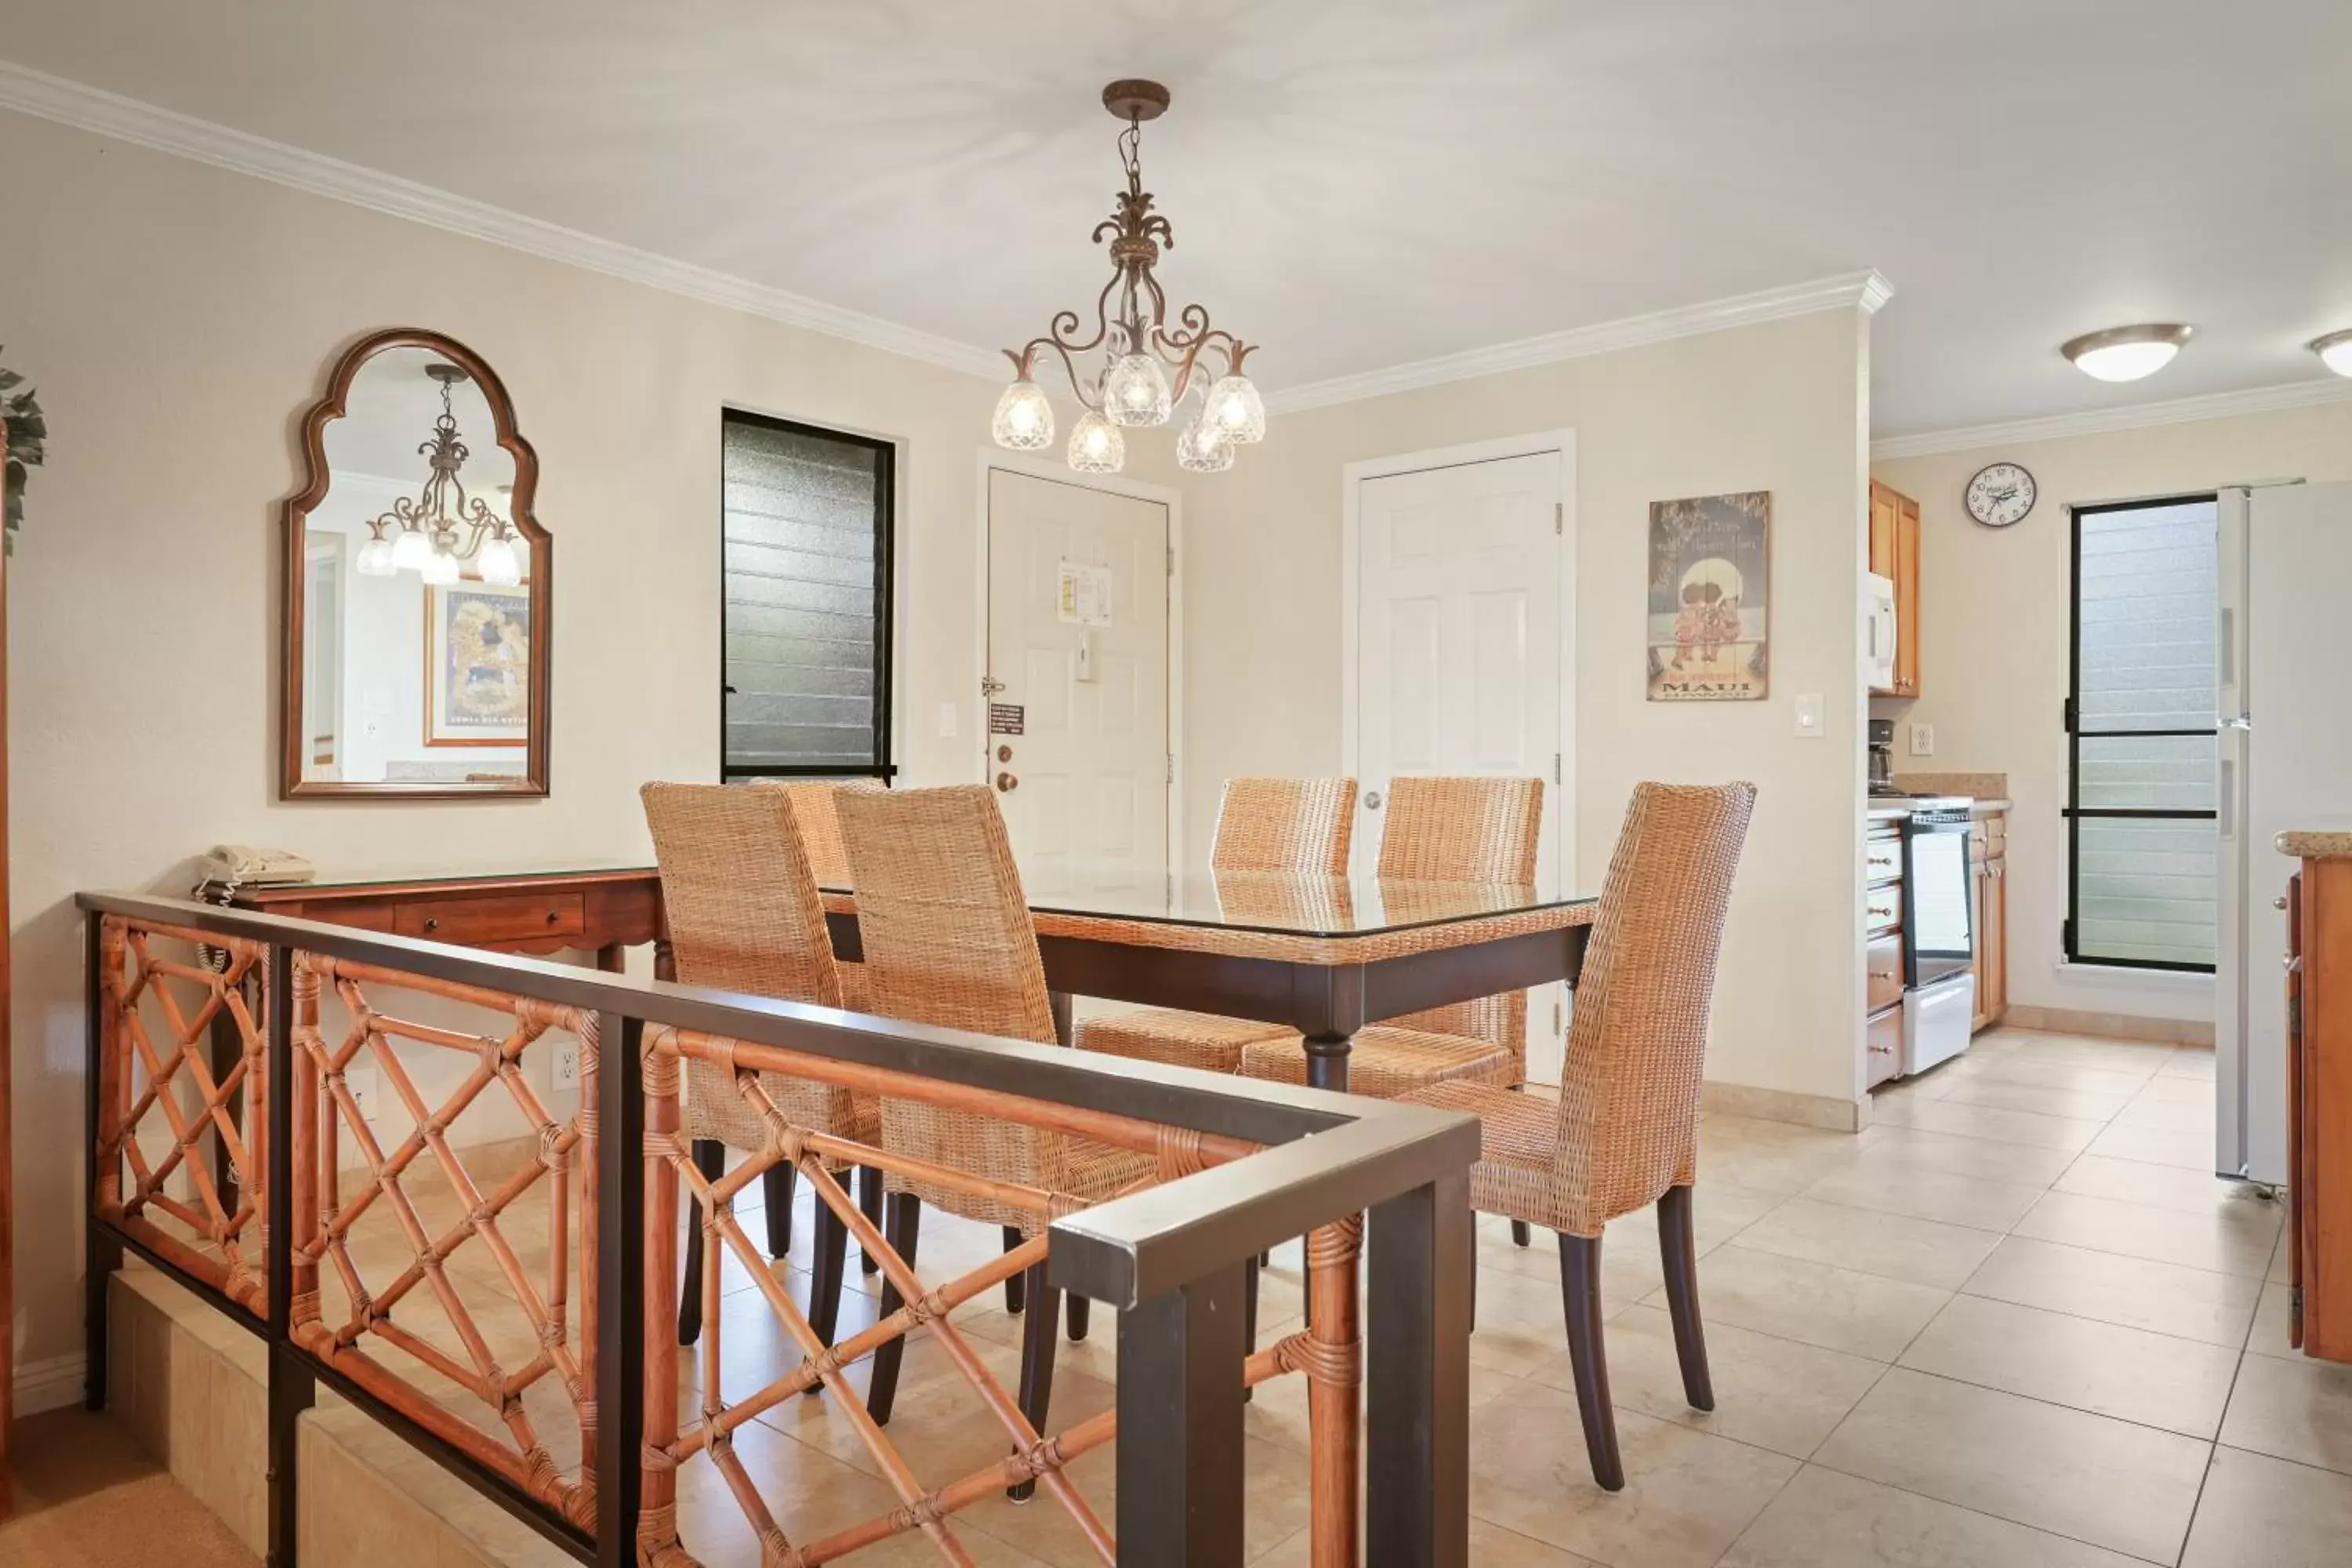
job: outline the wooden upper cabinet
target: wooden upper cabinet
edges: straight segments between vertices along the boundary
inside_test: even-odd
[[[1874,480],[1871,484],[1869,522],[1869,570],[1890,579],[1895,584],[1897,637],[1893,687],[1874,689],[1875,694],[1909,697],[1919,695],[1920,515],[1917,502]]]

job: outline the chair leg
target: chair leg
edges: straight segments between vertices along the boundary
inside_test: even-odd
[[[700,1201],[688,1194],[688,1219],[677,1327],[678,1344],[688,1347],[698,1342],[701,1325],[701,1279],[703,1261],[703,1226]],[[714,1180],[724,1174],[725,1145],[718,1140],[693,1140],[690,1155],[698,1171],[708,1180]]]
[[[866,1218],[879,1231],[884,1225],[885,1174],[876,1167],[859,1167],[858,1190],[859,1206]],[[879,1271],[879,1261],[860,1248],[861,1271],[870,1276]]]
[[[1030,1310],[1025,1321],[1018,1404],[1032,1428],[1043,1435],[1046,1428],[1058,1335],[1061,1325],[1057,1289],[1047,1282],[1045,1264],[1040,1263],[1026,1270]],[[1015,1502],[1025,1502],[1034,1495],[1036,1483],[1033,1479],[1007,1489],[1007,1496]]]
[[[807,1309],[808,1322],[821,1342],[828,1346],[834,1342],[844,1281],[848,1227],[840,1215],[820,1198],[815,1207],[813,1263]],[[821,1383],[803,1391],[813,1395],[821,1391]]]
[[[1602,1333],[1603,1310],[1600,1292],[1601,1237],[1578,1237],[1564,1233],[1559,1236],[1562,1284],[1568,1337],[1577,1397],[1592,1473],[1597,1483],[1607,1491],[1622,1490],[1624,1481],[1610,1394]]]
[[[1073,1292],[1066,1297],[1066,1319],[1068,1338],[1074,1342],[1085,1341],[1088,1334],[1090,1298]]]
[[[907,1338],[901,1334],[884,1342],[875,1352],[867,1400],[867,1411],[878,1426],[888,1425]],[[920,1220],[920,1201],[913,1193],[890,1193],[887,1203],[886,1242],[910,1268],[915,1263]],[[897,1286],[886,1276],[879,1304],[880,1316],[887,1318],[905,1305]]]
[[[1254,1258],[1244,1262],[1244,1354],[1254,1354],[1257,1348],[1259,1313],[1260,1260]],[[1255,1388],[1244,1385],[1242,1396],[1244,1403],[1251,1402]]]
[[[1711,1412],[1715,1407],[1696,1287],[1693,1193],[1688,1185],[1671,1186],[1656,1204],[1665,1288],[1686,1399],[1695,1409]]]
[[[1515,1246],[1524,1248],[1531,1247],[1532,1232],[1530,1223],[1514,1219],[1510,1224],[1511,1237]]]
[[[779,1163],[762,1173],[763,1199],[767,1217],[768,1250],[772,1258],[783,1258],[790,1253],[796,1167],[787,1163]]]
[[[1012,1315],[1021,1315],[1024,1309],[1024,1274],[1015,1274],[1004,1280],[1005,1310]],[[1019,1226],[1007,1226],[1003,1227],[1003,1249],[1009,1253],[1023,1244],[1024,1238]]]

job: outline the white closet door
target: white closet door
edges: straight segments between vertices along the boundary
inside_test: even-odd
[[[1569,763],[1560,730],[1566,621],[1561,602],[1560,454],[1549,452],[1360,479],[1358,496],[1357,721],[1360,810],[1354,849],[1360,873],[1374,868],[1389,782],[1398,773],[1508,774],[1541,777],[1547,786],[1538,872],[1539,890],[1550,895],[1561,888],[1563,833],[1557,784]],[[1557,1079],[1560,990],[1553,985],[1530,994],[1529,1071],[1537,1079]]]
[[[1026,890],[1047,897],[1110,889],[1162,889],[1168,875],[1169,509],[1163,504],[1004,470],[990,471],[988,521],[988,640],[992,721],[987,738],[987,776],[997,788]]]

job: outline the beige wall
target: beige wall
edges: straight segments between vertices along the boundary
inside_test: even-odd
[[[6,362],[37,381],[53,433],[11,571],[10,684],[19,1364],[78,1350],[82,1032],[75,889],[110,887],[185,891],[191,856],[220,839],[286,845],[327,868],[499,868],[648,854],[635,790],[646,778],[712,779],[718,767],[719,408],[729,403],[902,440],[901,589],[903,760],[916,783],[976,776],[975,460],[997,389],[985,382],[26,118],[0,113],[0,213],[5,213]],[[299,484],[294,426],[342,346],[362,331],[397,323],[438,328],[478,350],[501,373],[543,467],[538,512],[554,539],[552,798],[534,803],[278,804],[273,763],[278,503]],[[936,736],[939,708],[961,707],[961,739]]]
[[[1341,768],[1341,468],[1354,461],[1571,426],[1577,435],[1575,832],[1579,884],[1597,889],[1634,783],[1755,780],[1760,798],[1731,910],[1708,1078],[1850,1102],[1858,1091],[1860,985],[1858,957],[1862,692],[1856,612],[1863,553],[1866,328],[1855,311],[1833,311],[1276,418],[1265,444],[1244,451],[1234,470],[1187,487],[1190,844],[1209,843],[1217,780],[1244,772],[1319,773]],[[1647,506],[1653,500],[1751,488],[1773,492],[1771,700],[1755,704],[1654,705],[1643,698]],[[1824,694],[1827,737],[1797,738],[1791,703],[1800,691]]]
[[[2061,966],[2061,925],[2065,912],[2065,745],[2060,715],[2068,687],[2071,574],[2067,505],[2212,489],[2226,483],[2297,476],[2317,480],[2352,478],[2352,402],[2302,409],[1877,462],[1874,477],[1918,500],[1922,515],[1922,693],[1916,700],[1875,703],[1881,716],[1934,723],[1937,747],[1932,760],[1909,757],[1906,731],[1897,727],[1897,770],[2007,772],[2015,805],[2010,826],[2007,902],[2011,999],[2015,1005],[2169,1018],[2211,1019],[2211,980]],[[2004,531],[1972,523],[1960,500],[1968,478],[1994,459],[2020,461],[2036,477],[2040,500],[2030,517]]]

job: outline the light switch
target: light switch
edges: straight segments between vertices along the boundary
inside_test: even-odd
[[[1912,722],[1909,726],[1909,753],[1916,757],[1932,756],[1935,747],[1935,731],[1932,723]]]
[[[1823,695],[1819,693],[1801,693],[1795,699],[1795,729],[1798,735],[1804,738],[1822,738],[1825,732]]]
[[[959,731],[959,712],[957,703],[949,702],[940,704],[938,713],[938,735],[942,738],[955,738]]]

